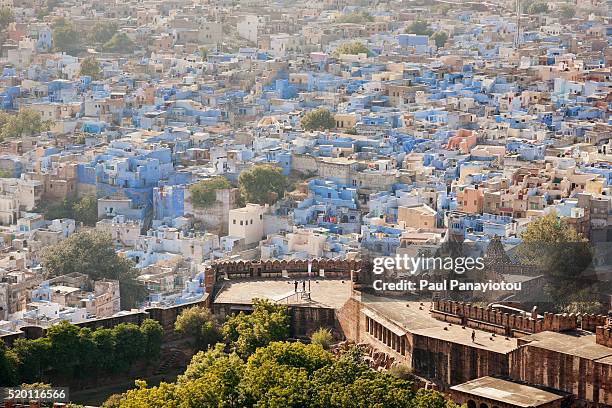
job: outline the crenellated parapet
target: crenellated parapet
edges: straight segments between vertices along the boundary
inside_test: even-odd
[[[607,316],[603,315],[585,314],[581,314],[581,329],[595,333],[597,327],[606,325],[608,318]]]
[[[483,307],[469,303],[446,300],[435,300],[430,314],[436,319],[509,336],[518,337],[528,334],[538,333],[544,331],[563,332],[580,328],[594,332],[596,327],[606,320],[605,316],[593,315],[581,315],[581,326],[579,326],[579,315],[573,314],[561,314],[545,313],[541,316],[534,312],[510,313],[489,307]]]
[[[218,261],[213,264],[205,270],[205,285],[209,293],[214,285],[227,279],[268,279],[286,277],[300,279],[310,277],[322,277],[350,279],[357,282],[362,265],[361,261],[352,260],[315,259],[311,260],[294,259],[286,260]]]
[[[596,329],[596,343],[604,346],[612,348],[612,326],[607,325],[605,326],[598,326]]]

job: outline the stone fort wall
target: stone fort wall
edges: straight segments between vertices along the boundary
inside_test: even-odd
[[[581,315],[544,313],[543,317],[538,316],[534,313],[518,314],[507,313],[493,308],[485,308],[467,303],[445,300],[436,300],[431,311],[432,317],[447,322],[487,331],[506,336],[519,337],[544,331],[552,331],[557,332],[580,329],[595,332],[597,327],[605,324],[607,316],[586,314]]]
[[[130,323],[140,325],[144,320],[149,318],[158,321],[164,329],[166,335],[173,333],[175,320],[182,310],[195,306],[208,307],[208,295],[203,299],[198,301],[167,307],[157,307],[149,308],[137,312],[116,316],[90,320],[74,324],[80,327],[86,327],[94,330],[97,328],[112,328],[121,323]],[[12,345],[15,340],[19,338],[34,339],[45,336],[46,328],[41,326],[33,325],[22,327],[20,330],[0,337],[8,346]]]
[[[216,262],[205,270],[205,284],[207,292],[212,294],[213,298],[222,287],[226,279],[278,279],[284,276],[290,279],[300,279],[309,277],[309,261],[311,265],[311,276],[318,276],[320,271],[324,271],[324,276],[330,278],[357,279],[362,262],[351,260],[341,260],[315,259],[310,261],[306,260],[228,261]],[[340,326],[340,321],[337,316],[337,310],[329,307],[319,307],[299,305],[289,305],[288,310],[290,318],[290,336],[296,338],[303,338],[309,336],[316,330],[322,327],[332,329],[336,338],[344,338],[344,328]],[[225,316],[243,310],[251,309],[248,305],[220,304],[211,302],[213,313],[220,316]]]

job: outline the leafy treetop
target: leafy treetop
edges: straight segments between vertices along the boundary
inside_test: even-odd
[[[335,128],[336,124],[334,117],[332,113],[326,109],[322,108],[320,108],[307,112],[301,120],[301,127],[305,130],[327,130]]]
[[[340,55],[351,55],[366,54],[370,54],[370,50],[362,43],[358,41],[352,42],[346,42],[341,44],[334,50],[333,55],[338,58]]]
[[[407,28],[405,32],[409,34],[421,35],[425,35],[429,36],[433,34],[433,30],[432,30],[427,22],[423,20],[416,20],[410,24]]]
[[[254,166],[247,170],[242,171],[238,178],[238,183],[241,194],[244,200],[249,203],[266,204],[272,204],[280,197],[282,197],[288,186],[288,181],[287,177],[283,175],[281,169],[276,166],[265,164]]]
[[[189,191],[191,195],[191,203],[197,208],[203,208],[210,207],[216,200],[216,191],[230,188],[232,186],[227,179],[221,176],[220,176],[200,181],[197,183],[190,186]]]
[[[73,234],[66,239],[47,248],[43,254],[43,263],[46,273],[50,276],[57,276],[76,272],[87,275],[93,280],[108,279],[118,280],[120,285],[122,308],[132,308],[147,295],[143,287],[139,285],[136,279],[137,274],[131,260],[118,256],[114,248],[112,239],[110,235],[97,232],[82,231]]]

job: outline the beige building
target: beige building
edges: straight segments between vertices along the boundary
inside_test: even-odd
[[[292,233],[287,233],[288,247],[290,252],[302,252],[306,253],[310,256],[315,258],[322,257],[326,240],[326,236],[311,229],[296,229]]]
[[[93,315],[99,318],[111,316],[121,310],[120,303],[120,293],[119,282],[115,280],[106,280],[102,281],[96,281],[94,285],[94,291],[80,301],[82,306],[87,310],[88,315]]]
[[[205,44],[213,44],[220,43],[223,39],[223,27],[222,23],[216,22],[204,22],[201,26],[198,35],[198,39],[200,43]]]
[[[398,223],[404,228],[417,228],[430,229],[436,227],[436,211],[424,204],[423,205],[411,207],[398,206]]]
[[[240,238],[244,240],[245,245],[247,245],[259,242],[263,237],[263,233],[264,229],[263,224],[263,214],[267,211],[267,207],[256,204],[248,204],[244,207],[230,210],[229,215],[229,236]]]
[[[350,129],[355,127],[357,123],[358,119],[357,115],[353,113],[346,114],[344,113],[339,113],[334,115],[334,118],[336,122],[336,127],[340,129]]]
[[[130,247],[134,247],[140,235],[141,227],[140,222],[126,219],[124,216],[118,216],[111,219],[105,219],[101,220],[96,223],[96,229],[105,233],[111,236],[115,243]]]

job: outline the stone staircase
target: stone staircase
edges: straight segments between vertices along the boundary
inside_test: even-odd
[[[184,352],[176,348],[170,348],[167,353],[163,356],[159,366],[155,372],[155,375],[165,374],[170,369],[178,366],[184,358],[185,356]]]

